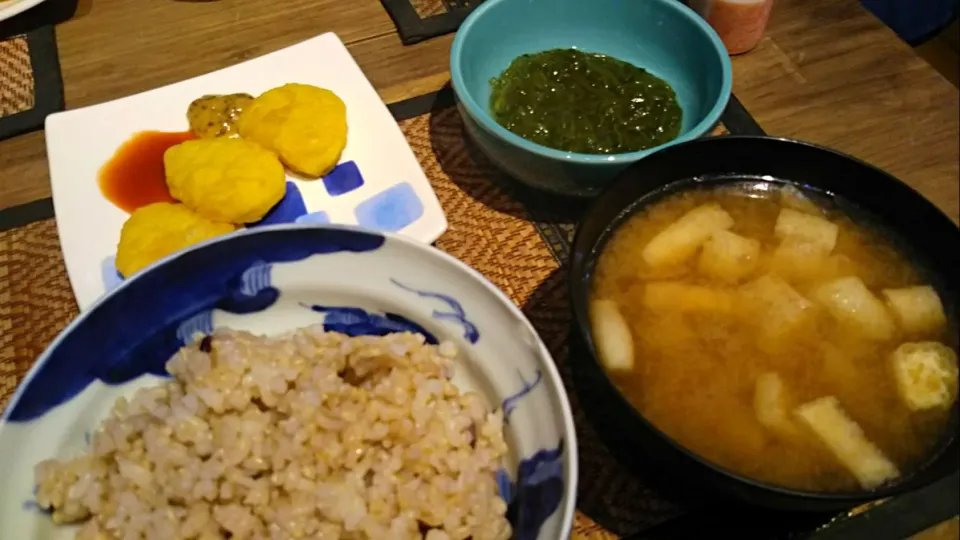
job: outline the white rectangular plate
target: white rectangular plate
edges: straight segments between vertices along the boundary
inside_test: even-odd
[[[288,83],[304,83],[330,89],[346,103],[348,122],[348,141],[336,173],[353,179],[345,183],[327,179],[346,193],[331,195],[324,180],[301,180],[289,175],[287,180],[297,186],[308,214],[297,221],[353,224],[402,234],[429,244],[446,231],[447,223],[434,191],[391,114],[336,34],[328,33],[270,54],[189,80],[106,103],[50,115],[46,120],[46,141],[57,224],[69,278],[80,308],[85,309],[119,281],[113,263],[121,227],[129,215],[104,197],[98,185],[98,172],[123,143],[142,130],[185,131],[189,128],[185,112],[192,100],[207,94],[247,93],[256,96],[267,90]],[[362,184],[354,175],[358,168]]]

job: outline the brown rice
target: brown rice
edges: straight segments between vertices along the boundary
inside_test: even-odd
[[[49,460],[36,465],[37,505],[51,510],[54,523],[81,523],[77,539],[344,539],[506,540],[512,534],[494,477],[506,452],[501,411],[491,412],[478,393],[462,393],[449,381],[456,348],[451,344],[427,345],[419,334],[393,334],[382,337],[350,337],[311,326],[280,337],[265,337],[224,329],[179,351],[166,365],[173,379],[160,385],[139,390],[129,401],[121,397],[92,439],[91,453],[69,461]]]

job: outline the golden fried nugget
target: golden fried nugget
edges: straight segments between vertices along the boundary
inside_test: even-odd
[[[239,130],[242,137],[252,140],[277,153],[283,163],[296,172],[315,178],[326,174],[335,167],[346,144],[347,136],[346,105],[333,91],[305,84],[288,84],[270,90],[257,97],[239,119]]]
[[[192,211],[182,204],[168,203],[154,203],[137,209],[123,225],[116,255],[116,268],[124,277],[128,277],[154,262],[191,245],[234,231],[236,227],[231,224],[213,222]]]
[[[258,221],[275,205],[281,200],[285,193],[285,173],[282,165],[275,154],[255,143],[239,139],[198,139],[184,142],[167,150],[164,156],[164,162],[167,185],[173,197],[206,218],[214,221],[241,224]]]

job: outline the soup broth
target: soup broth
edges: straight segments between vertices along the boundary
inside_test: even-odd
[[[946,426],[957,391],[955,344],[940,299],[915,266],[878,233],[860,225],[836,209],[826,211],[789,187],[759,192],[740,186],[694,190],[672,195],[628,218],[607,243],[599,258],[592,283],[591,316],[597,350],[612,379],[632,404],[656,427],[693,452],[721,466],[757,480],[809,491],[842,491],[874,487],[902,475],[929,455]]]

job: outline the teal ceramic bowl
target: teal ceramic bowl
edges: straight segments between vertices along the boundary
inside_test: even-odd
[[[451,50],[451,78],[467,133],[495,165],[522,182],[544,190],[566,195],[588,197],[596,195],[626,166],[662,148],[705,135],[717,124],[729,98],[731,87],[731,69],[729,57],[720,39],[706,22],[678,0],[486,0],[465,21],[457,33]],[[682,134],[672,142],[647,150],[617,155],[593,155],[558,151],[526,140],[497,124],[489,112],[490,80],[503,72],[516,57],[549,49],[574,47],[584,51],[606,54],[642,67],[669,83],[675,91],[683,111]]]

